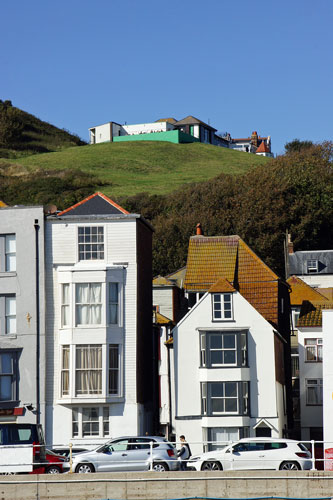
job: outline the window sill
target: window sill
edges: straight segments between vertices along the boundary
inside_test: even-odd
[[[15,277],[17,276],[17,272],[15,271],[16,272],[10,271],[6,272],[0,272],[0,278],[5,277],[3,278],[11,277]]]
[[[88,403],[93,404],[102,404],[121,403],[125,400],[124,396],[106,396],[108,397],[97,395],[89,395],[85,396],[67,397],[59,398],[55,403],[59,405],[76,404],[84,404]]]
[[[235,319],[233,318],[226,318],[228,319],[222,318],[220,319],[216,318],[212,318],[212,322],[215,323],[221,323],[221,322],[225,323],[230,322],[234,323],[235,321]]]
[[[12,339],[17,339],[17,334],[5,334],[1,335],[1,338]]]

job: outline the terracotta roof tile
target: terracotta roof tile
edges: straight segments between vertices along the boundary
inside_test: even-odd
[[[7,207],[7,206],[4,202],[0,200],[0,207]]]
[[[278,284],[279,278],[248,246],[238,235],[214,237],[194,236],[190,238],[184,287],[185,289],[195,291],[208,291],[221,277],[231,284],[268,320],[276,324],[278,320]]]
[[[155,324],[164,325],[170,325],[175,323],[170,319],[158,312],[156,312],[155,315],[154,322]]]
[[[287,281],[291,288],[290,300],[291,306],[301,305],[304,300],[309,301],[323,301],[327,300],[325,296],[320,293],[318,289],[315,289],[306,283],[301,279],[295,276],[291,276]]]
[[[236,289],[231,285],[227,279],[223,278],[220,278],[208,291],[211,293],[226,293],[230,292],[231,293],[236,291]]]
[[[308,301],[304,301],[301,308],[300,315],[298,321],[298,328],[303,327],[322,327],[322,309],[333,309],[333,302],[327,301],[323,301],[319,302],[315,301],[312,302]]]
[[[157,277],[153,279],[153,285],[158,285],[171,286],[175,284],[175,283],[171,281],[166,278],[161,276],[157,276]]]
[[[268,152],[268,153],[270,152],[270,148],[268,147],[264,141],[262,141],[258,148],[257,147],[256,153],[261,153]]]

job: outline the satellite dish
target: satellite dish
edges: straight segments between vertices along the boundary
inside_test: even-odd
[[[55,214],[57,211],[57,207],[55,205],[49,204],[51,205],[46,205],[44,208],[44,214],[48,215]]]

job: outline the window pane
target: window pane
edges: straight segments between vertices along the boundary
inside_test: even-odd
[[[236,364],[236,351],[224,351],[224,364]]]
[[[222,399],[212,399],[211,403],[212,407],[212,413],[218,412],[220,413],[224,412],[224,400]]]
[[[228,397],[237,397],[237,383],[235,382],[226,382],[225,385],[225,396]]]
[[[226,399],[225,402],[225,412],[237,412],[238,410],[238,400],[236,399]]]
[[[224,334],[223,338],[224,342],[224,348],[235,348],[236,346],[236,336],[233,334]]]
[[[210,338],[210,347],[214,349],[218,348],[216,349],[222,348],[222,335],[211,335]]]
[[[211,351],[210,360],[211,358],[211,363],[212,365],[217,364],[223,364],[223,352],[221,351]]]
[[[223,383],[212,383],[211,386],[211,393],[212,397],[222,397],[224,394],[224,387]]]

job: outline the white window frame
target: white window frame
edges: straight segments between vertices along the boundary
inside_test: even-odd
[[[250,411],[249,407],[250,399],[249,390],[250,390],[248,381],[219,381],[217,382],[205,382],[201,383],[202,415],[216,416],[219,415],[249,415]],[[236,388],[236,396],[232,396],[226,395],[226,384],[235,384]],[[236,399],[237,406],[236,410],[232,411],[226,410],[226,400],[235,401]],[[213,400],[222,400],[224,409],[220,411],[213,410]],[[218,385],[223,386],[223,394],[220,396],[212,396],[213,387]]]
[[[17,330],[16,319],[16,295],[12,294],[6,295],[0,295],[0,335],[16,335]],[[10,311],[10,302],[12,302],[13,307],[15,311]]]
[[[306,405],[309,406],[322,406],[323,404],[323,381],[322,377],[317,379],[307,379],[305,380],[306,392]],[[316,397],[316,402],[311,402],[311,398],[309,396],[309,389],[313,389],[311,388],[318,389],[315,391]]]
[[[62,345],[61,348],[61,397],[69,397],[71,393],[71,371],[70,369],[71,365],[70,360],[71,358],[70,345]],[[67,389],[64,388],[67,384]]]
[[[212,331],[200,332],[200,366],[205,368],[224,367],[243,367],[247,366],[248,360],[248,331],[235,331],[221,330],[219,331]],[[222,356],[221,363],[212,362],[212,352],[221,352]],[[235,361],[232,363],[224,362],[228,352],[235,352]],[[221,347],[212,348],[212,341],[214,337],[221,337]],[[228,347],[226,340],[231,335],[234,339],[234,347]]]
[[[307,274],[317,274],[319,271],[319,264],[318,260],[314,259],[308,259],[306,262],[306,266]]]
[[[106,248],[105,241],[105,225],[80,225],[77,229],[77,254],[78,262],[104,261]],[[96,231],[96,234],[92,234]]]
[[[71,293],[72,289],[70,283],[62,283],[61,286],[61,326],[62,328],[66,328],[71,326]],[[66,295],[64,292],[66,286],[68,291],[67,296],[67,300],[69,301],[66,301]],[[68,319],[68,323],[65,323],[65,318],[67,314]]]
[[[84,327],[101,326],[104,324],[103,317],[104,313],[103,308],[104,297],[103,282],[89,282],[85,283],[77,282],[75,285],[75,323],[76,327]],[[78,302],[78,288],[81,286],[88,286],[89,292],[88,302]],[[88,306],[88,315],[89,319],[88,323],[79,323],[79,316],[78,312],[79,308],[83,308]],[[96,286],[97,284],[100,288],[100,302],[91,302],[92,285]],[[92,312],[94,307],[99,306],[100,310],[100,322],[95,322],[95,323],[91,321],[93,316]]]
[[[233,321],[233,293],[212,293],[212,315],[213,321]]]
[[[304,340],[305,358],[305,362],[310,363],[321,363],[323,360],[323,339],[321,338],[306,338]],[[311,353],[311,351],[314,351],[314,359],[309,359],[309,353]],[[312,344],[307,342],[312,342],[310,341],[314,342]],[[321,351],[321,354],[318,353]]]
[[[94,437],[111,437],[110,430],[110,424],[109,407],[104,405],[91,405],[88,407],[77,407],[72,409],[72,438],[77,438],[90,439]],[[85,414],[89,410],[95,410],[97,414],[96,419],[85,419]],[[92,433],[87,432],[85,429],[92,428],[95,423],[98,427],[98,432]]]
[[[0,272],[16,272],[16,235],[13,233],[9,234],[4,234],[0,235]],[[10,248],[10,242],[14,242],[14,248]],[[15,257],[15,259],[11,260],[10,257]]]

